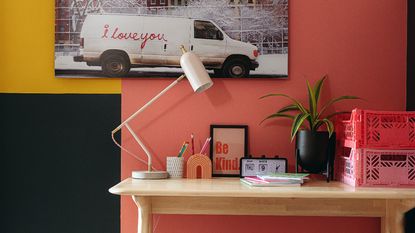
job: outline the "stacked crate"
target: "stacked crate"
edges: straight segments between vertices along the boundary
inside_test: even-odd
[[[415,186],[415,112],[405,112],[375,111],[354,109],[349,120],[342,120],[336,127],[339,141],[337,142],[336,155],[336,176],[338,180],[353,186]]]

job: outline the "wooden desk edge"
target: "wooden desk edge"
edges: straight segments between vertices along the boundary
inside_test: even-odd
[[[164,186],[151,188],[147,187],[132,188],[130,183],[132,182],[131,177],[122,181],[118,184],[110,188],[109,192],[116,195],[147,196],[157,196],[161,197],[166,196],[183,196],[188,197],[192,196],[197,197],[241,197],[274,198],[305,198],[344,199],[387,199],[394,200],[415,199],[415,189],[399,188],[391,188],[385,187],[385,189],[373,188],[367,188],[363,191],[357,187],[356,190],[351,186],[344,185],[339,183],[342,187],[350,188],[350,190],[339,188],[334,188],[327,190],[323,189],[327,187],[321,187],[322,190],[317,189],[320,187],[307,186],[307,185],[299,187],[270,187],[266,188],[250,187],[246,187],[242,184],[239,184],[245,188],[242,190],[200,190],[196,188],[189,190],[167,190]],[[234,183],[240,183],[236,178]]]

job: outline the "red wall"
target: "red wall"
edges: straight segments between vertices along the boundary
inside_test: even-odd
[[[301,99],[306,99],[305,80],[315,81],[325,74],[330,75],[324,87],[323,100],[331,97],[348,94],[363,97],[365,101],[351,101],[337,105],[337,110],[349,109],[356,107],[372,109],[397,110],[405,110],[406,52],[406,0],[351,0],[345,1],[323,0],[292,0],[289,4],[289,31],[290,35],[289,60],[289,76],[288,80],[268,79],[233,80],[227,79],[214,79],[215,85],[205,93],[193,94],[189,84],[184,81],[169,92],[133,122],[133,127],[155,154],[154,165],[160,169],[165,169],[165,156],[175,155],[184,140],[188,139],[191,132],[195,133],[198,145],[209,135],[209,124],[249,124],[249,152],[254,155],[280,155],[288,158],[291,172],[293,169],[293,145],[289,142],[289,121],[272,121],[258,125],[263,118],[288,102],[284,99],[257,100],[264,94],[275,92],[286,93]],[[252,232],[273,232],[282,228],[284,232],[366,232],[379,232],[380,220],[375,218],[279,217],[223,216],[163,216],[155,216],[156,233],[217,232],[237,233]],[[173,79],[124,79],[122,83],[122,114],[123,120],[170,83]],[[130,198],[122,198],[121,213],[121,233],[136,233],[137,221],[137,210]],[[122,178],[129,177],[133,169],[145,169],[145,165],[139,163],[134,159],[122,153]],[[131,136],[123,131],[122,144],[145,157],[141,150],[133,143]]]

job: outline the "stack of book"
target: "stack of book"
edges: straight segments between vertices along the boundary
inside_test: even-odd
[[[308,177],[309,174],[303,173],[268,173],[268,174],[253,176],[248,176],[240,179],[241,182],[248,185],[253,186],[265,187],[286,186],[301,186]]]

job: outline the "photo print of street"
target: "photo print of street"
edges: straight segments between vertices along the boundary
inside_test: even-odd
[[[106,78],[110,77],[149,78],[177,77],[183,73],[180,67],[181,45],[187,50],[198,55],[212,77],[235,78],[288,78],[288,0],[55,0],[55,77],[60,78]]]

